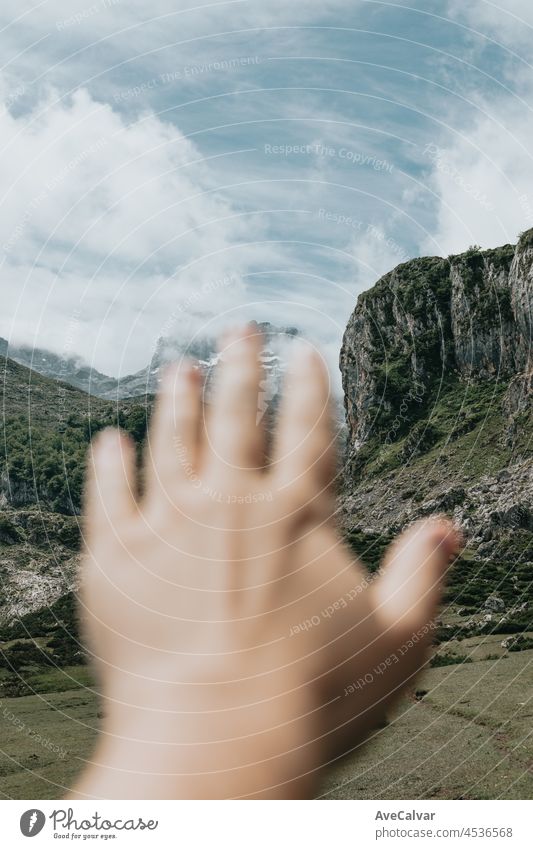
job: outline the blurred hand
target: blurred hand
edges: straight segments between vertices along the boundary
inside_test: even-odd
[[[138,494],[135,449],[129,438],[112,429],[99,435],[92,448],[85,511],[86,538],[81,613],[101,682],[104,721],[95,752],[75,791],[78,797],[117,798],[309,797],[316,792],[322,767],[357,744],[382,720],[387,708],[422,665],[443,578],[458,541],[450,523],[437,519],[412,527],[391,547],[380,575],[371,579],[341,541],[331,521],[334,505],[332,486],[336,468],[327,372],[319,355],[303,344],[292,365],[285,389],[273,457],[265,469],[265,438],[258,413],[261,339],[251,327],[226,340],[212,401],[204,417],[200,374],[188,363],[167,371],[155,409],[144,460],[142,498]]]

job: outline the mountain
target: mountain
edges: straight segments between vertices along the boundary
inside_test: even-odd
[[[81,539],[79,517],[87,450],[90,439],[99,430],[109,425],[120,425],[140,443],[146,431],[151,399],[134,399],[115,403],[92,396],[68,384],[42,375],[8,358],[0,357],[2,424],[2,453],[0,457],[0,627],[40,611],[50,619],[48,608],[70,593],[75,586]],[[71,645],[76,629],[71,618],[65,634],[66,644]],[[34,637],[41,626],[28,632]]]
[[[118,404],[92,396],[66,383],[42,375],[7,358],[0,357],[2,420],[2,454],[0,458],[0,508],[29,506],[37,504],[43,510],[75,515],[79,512],[86,452],[89,441],[97,431],[109,425],[120,425],[140,441],[145,435],[152,397],[126,400]]]
[[[531,389],[532,349],[533,231],[528,231],[516,247],[508,245],[495,250],[483,251],[474,248],[463,254],[443,259],[436,257],[411,260],[386,275],[370,290],[362,294],[345,333],[340,361],[344,384],[346,409],[352,444],[364,441],[369,431],[385,433],[394,421],[403,401],[412,410],[420,406],[415,397],[422,392],[426,405],[438,383],[452,378],[473,382],[514,380],[507,400],[516,412],[525,402]]]
[[[0,338],[0,356],[6,358],[27,367],[41,375],[66,383],[93,395],[104,397],[115,389],[117,385],[117,380],[107,376],[90,367],[78,356],[62,357],[48,350],[10,344],[7,340]]]
[[[533,573],[531,354],[531,310],[533,267],[533,234],[524,235],[518,244],[489,251],[472,250],[449,258],[423,258],[400,265],[361,296],[346,329],[340,359],[345,397],[348,438],[338,510],[339,527],[370,568],[375,569],[386,545],[403,526],[415,518],[442,510],[453,515],[464,531],[466,548],[450,574],[440,639],[488,632],[516,634],[533,630],[531,596]],[[49,377],[37,373],[35,353],[32,370],[8,358],[1,358],[4,453],[0,463],[0,620],[7,641],[22,629],[57,639],[51,624],[58,604],[62,617],[71,616],[80,538],[78,524],[85,457],[90,438],[99,428],[117,424],[129,431],[140,446],[144,438],[153,398],[161,366],[185,352],[178,342],[162,339],[147,369],[114,387],[114,400],[95,397],[56,378],[57,362],[47,355],[38,367],[49,370]],[[275,413],[288,350],[299,331],[263,324],[265,378],[258,415]],[[213,341],[204,338],[192,350],[205,376],[208,396],[218,358]],[[70,658],[75,627],[70,619],[64,638]],[[122,391],[133,396],[121,401]]]
[[[0,626],[9,626],[12,638],[15,621],[22,618],[30,633],[52,633],[49,608],[59,603],[73,614],[74,604],[63,601],[75,588],[81,538],[79,520],[87,448],[92,436],[105,426],[120,426],[131,434],[140,446],[145,436],[160,369],[165,363],[184,355],[195,356],[205,378],[208,401],[212,376],[219,360],[214,341],[202,340],[186,350],[170,340],[161,340],[153,360],[146,370],[109,390],[103,381],[111,381],[103,375],[99,384],[87,370],[87,385],[94,389],[99,385],[103,395],[114,395],[114,401],[92,395],[58,377],[68,375],[70,381],[80,383],[79,361],[70,359],[71,373],[63,360],[49,353],[12,348],[0,343],[0,352],[16,353],[18,359],[27,359],[28,367],[0,354],[3,452],[0,461]],[[274,415],[289,346],[299,332],[294,328],[280,329],[264,323],[258,326],[266,338],[262,357],[265,373],[258,408],[258,416],[266,415],[269,425]],[[71,619],[63,637],[74,652],[72,636],[76,629]],[[122,391],[131,397],[121,399]]]
[[[62,357],[44,349],[10,345],[5,339],[0,338],[0,355],[27,367],[44,376],[66,383],[92,395],[110,400],[119,400],[156,393],[162,367],[185,356],[196,360],[207,377],[211,375],[219,359],[216,340],[209,337],[200,337],[187,343],[170,337],[163,337],[158,340],[152,359],[146,367],[135,373],[117,379],[103,374],[90,366],[77,356]],[[263,360],[267,384],[266,393],[274,396],[278,394],[288,347],[291,341],[299,335],[298,329],[293,327],[277,327],[268,322],[255,323],[266,339]]]
[[[71,414],[85,415],[110,410],[112,405],[75,387],[69,382],[63,381],[54,375],[47,375],[40,372],[36,367],[30,368],[9,357],[1,354],[2,346],[0,346],[0,374],[1,378],[0,395],[2,402],[3,421],[15,415],[22,415],[35,423],[46,421],[52,429],[60,428]]]
[[[117,379],[103,374],[90,366],[77,356],[65,358],[44,349],[14,346],[0,337],[0,356],[27,367],[35,373],[74,387],[92,396],[119,403],[150,398],[156,393],[163,367],[184,357],[194,360],[203,374],[205,385],[205,400],[209,403],[212,383],[220,358],[216,339],[207,336],[195,339],[187,343],[171,337],[162,337],[158,340],[152,359],[144,368],[137,372]],[[283,381],[292,343],[301,335],[297,327],[279,327],[267,322],[252,322],[264,336],[264,346],[261,358],[264,374],[259,402],[258,417],[265,418],[267,429],[271,430],[278,407]],[[345,440],[345,425],[342,398],[338,393],[335,398],[335,418],[339,444],[343,445]]]
[[[387,539],[412,520],[438,511],[452,514],[463,531],[466,547],[449,584],[447,602],[467,617],[456,627],[465,635],[484,627],[493,627],[496,618],[501,629],[531,624],[531,582],[533,578],[533,428],[532,397],[533,231],[527,231],[517,245],[484,251],[474,247],[461,255],[415,259],[397,267],[360,296],[345,333],[340,358],[348,432],[348,445],[339,510],[339,523],[355,545],[365,549]]]
[[[208,337],[200,337],[187,343],[171,337],[163,337],[158,340],[154,354],[149,364],[137,373],[121,378],[114,390],[103,392],[103,397],[125,398],[156,392],[161,371],[165,364],[177,361],[185,357],[196,361],[204,376],[208,393],[216,367],[220,359],[216,339]],[[252,322],[264,336],[264,346],[262,360],[265,376],[265,394],[271,400],[278,396],[290,344],[299,334],[298,329],[293,327],[277,327],[268,322]]]

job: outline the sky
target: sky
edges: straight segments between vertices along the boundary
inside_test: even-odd
[[[486,248],[516,241],[520,232],[533,226],[533,5],[530,0],[439,0],[404,3],[369,0],[236,0],[193,3],[187,0],[51,0],[3,0],[0,9],[0,266],[0,335],[14,343],[48,348],[65,357],[78,355],[106,374],[123,375],[139,370],[151,359],[158,337],[169,336],[186,342],[250,319],[298,327],[324,351],[335,372],[343,331],[360,293],[408,257],[459,253],[474,243]]]

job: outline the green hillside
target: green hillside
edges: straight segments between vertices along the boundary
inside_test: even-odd
[[[131,433],[140,442],[146,433],[147,405],[140,400],[124,401],[118,405],[93,397],[67,384],[43,376],[8,359],[0,357],[2,421],[2,451],[0,459],[0,497],[10,506],[17,507],[38,504],[43,510],[76,515],[79,511],[87,447],[92,437],[103,427],[119,425]]]

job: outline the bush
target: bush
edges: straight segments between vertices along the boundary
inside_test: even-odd
[[[51,663],[50,655],[38,646],[33,641],[19,642],[14,643],[6,649],[0,651],[0,663],[3,667],[15,672],[19,672],[23,668],[47,665]]]
[[[472,658],[457,655],[451,652],[443,652],[433,656],[430,661],[430,667],[435,668],[452,665],[455,665],[463,663],[472,663]]]
[[[3,543],[9,545],[13,545],[20,541],[21,535],[20,529],[15,526],[6,516],[0,516],[0,544]]]
[[[16,674],[10,674],[0,685],[0,694],[7,698],[16,698],[29,695],[33,695],[33,691],[23,678]]]
[[[511,652],[518,652],[533,649],[533,638],[529,637],[519,636],[513,640],[509,646],[508,650]]]
[[[74,635],[68,633],[63,630],[63,632],[54,637],[47,642],[47,648],[52,651],[52,659],[55,664],[62,667],[84,664],[86,661],[86,656],[81,646]]]
[[[2,483],[2,492],[13,506],[22,506],[42,502],[46,509],[65,514],[77,515],[80,511],[88,444],[97,432],[108,426],[123,426],[139,445],[146,436],[148,409],[141,405],[135,405],[126,413],[110,409],[109,414],[103,413],[100,418],[72,414],[59,431],[38,420],[29,422],[25,416],[13,416],[4,418],[2,457],[0,461],[0,479]],[[6,533],[12,538],[14,529],[6,527]]]

